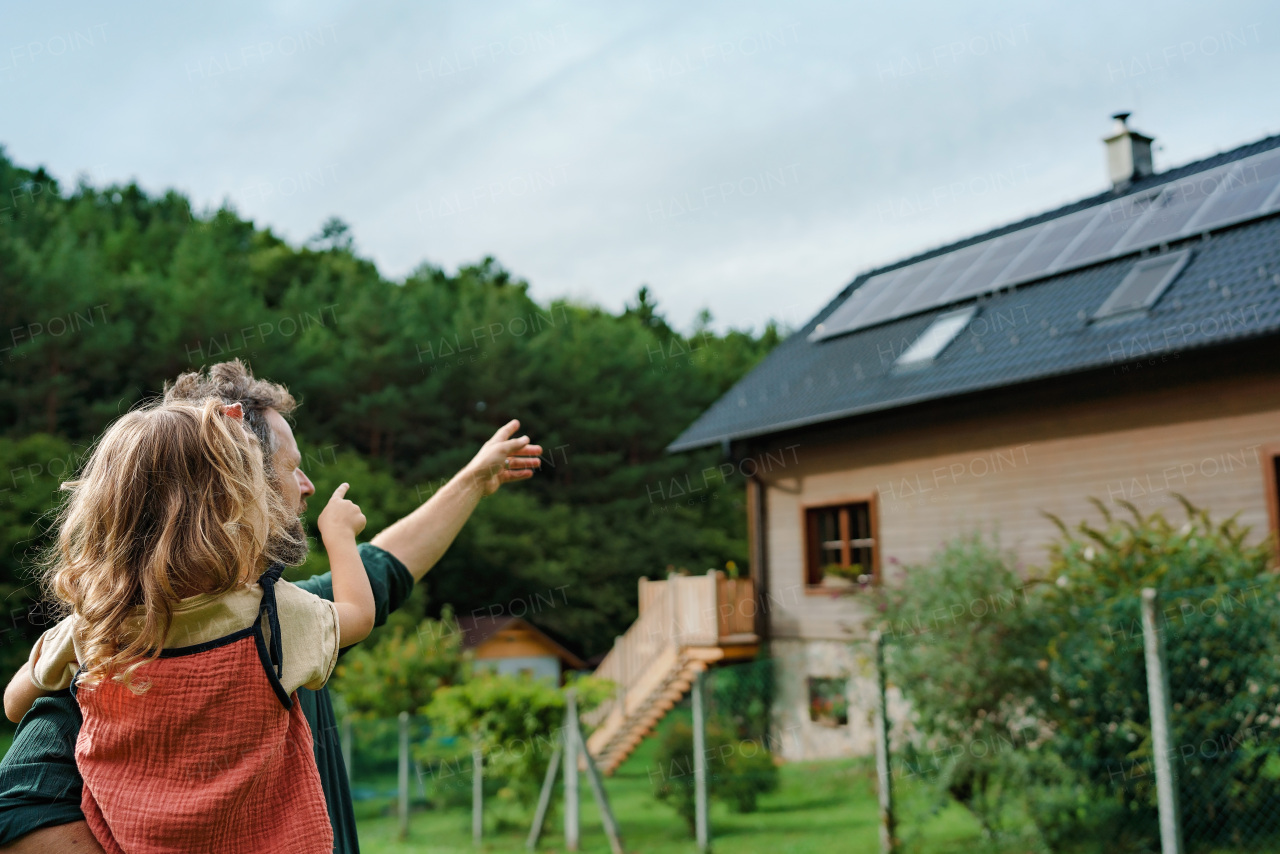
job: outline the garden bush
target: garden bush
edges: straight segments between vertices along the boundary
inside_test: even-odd
[[[778,769],[762,741],[740,740],[733,737],[732,729],[715,720],[707,723],[705,738],[708,796],[725,802],[738,813],[755,812],[759,795],[776,791],[779,784]],[[657,799],[672,806],[685,821],[691,833],[695,831],[696,815],[693,730],[691,723],[675,719],[667,725],[659,746],[656,769],[651,769],[650,778],[655,784],[654,794]]]
[[[1280,830],[1280,791],[1265,742],[1275,738],[1270,722],[1280,710],[1280,586],[1270,569],[1271,555],[1266,540],[1251,542],[1249,531],[1232,518],[1216,524],[1206,512],[1184,501],[1185,522],[1171,522],[1160,513],[1145,515],[1126,503],[1127,518],[1118,518],[1097,501],[1105,523],[1101,528],[1082,522],[1071,530],[1059,521],[1063,536],[1052,548],[1046,574],[1055,582],[1045,587],[1038,608],[1051,635],[1046,650],[1051,683],[1040,712],[1054,730],[1053,750],[1095,791],[1096,814],[1085,818],[1107,828],[1118,808],[1126,835],[1155,837],[1156,799],[1139,600],[1143,587],[1159,590],[1171,693],[1171,721],[1186,842],[1213,841],[1237,828],[1264,835]]]
[[[1064,525],[1044,568],[1024,571],[990,539],[975,534],[944,546],[929,566],[909,570],[905,586],[882,592],[880,602],[889,680],[910,701],[913,742],[894,758],[934,786],[937,807],[951,797],[973,812],[991,840],[1056,851],[1145,851],[1157,843],[1156,798],[1140,606],[1142,589],[1156,588],[1162,605],[1184,834],[1191,849],[1225,843],[1239,844],[1280,832],[1280,762],[1270,758],[1280,700],[1280,585],[1271,571],[1270,548],[1231,518],[1219,523],[1184,500],[1185,521],[1171,522],[1160,512],[1145,515],[1126,504],[1127,519],[1096,501],[1104,524]]]
[[[476,672],[462,683],[438,688],[421,711],[431,720],[437,736],[453,737],[482,751],[485,777],[506,782],[498,791],[499,797],[527,806],[536,800],[540,783],[565,720],[566,690],[571,687],[577,694],[580,715],[596,706],[615,689],[607,681],[588,677],[571,680],[564,689],[547,681],[528,677]]]
[[[1034,715],[1033,698],[1042,694],[1047,678],[1041,663],[1047,635],[1028,602],[1030,587],[1018,571],[1016,561],[993,539],[974,534],[945,545],[928,566],[908,570],[905,585],[881,591],[881,629],[888,643],[886,655],[890,681],[909,699],[918,742],[906,758],[907,772],[937,787],[936,807],[952,798],[968,809],[990,836],[1006,831],[1006,821],[1036,768],[1023,753],[1046,738]]]

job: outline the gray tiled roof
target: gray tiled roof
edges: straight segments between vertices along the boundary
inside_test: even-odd
[[[978,313],[971,325],[926,368],[906,373],[891,371],[895,359],[938,315],[955,307],[939,308],[825,341],[810,342],[807,335],[857,287],[875,274],[1117,198],[1117,193],[1108,192],[860,275],[810,321],[794,333],[686,429],[667,449],[674,452],[916,403],[1116,365],[1280,332],[1280,217],[1270,216],[1176,244],[1194,249],[1189,264],[1149,311],[1107,322],[1087,322],[1138,259],[1136,254],[1054,276],[980,299]],[[1125,191],[1134,193],[1279,146],[1279,135],[1142,180]]]

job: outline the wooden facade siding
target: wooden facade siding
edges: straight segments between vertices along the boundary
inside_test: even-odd
[[[1106,400],[1042,407],[1016,415],[975,415],[946,424],[927,424],[818,445],[802,444],[795,465],[762,477],[768,485],[765,501],[771,632],[775,638],[838,639],[861,635],[866,628],[857,595],[814,594],[805,583],[804,508],[876,494],[878,560],[886,583],[902,583],[904,565],[923,564],[943,542],[976,530],[992,531],[1028,565],[1042,564],[1057,530],[1041,511],[1052,512],[1071,526],[1083,519],[1102,521],[1088,498],[1095,497],[1124,514],[1119,502],[1127,499],[1144,511],[1162,509],[1175,518],[1183,513],[1171,493],[1180,493],[1221,519],[1234,513],[1261,538],[1276,525],[1270,452],[1280,443],[1280,385],[1274,377],[1257,375]]]

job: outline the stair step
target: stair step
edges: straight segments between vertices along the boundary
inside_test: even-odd
[[[664,676],[652,684],[652,688],[623,718],[603,742],[598,752],[594,752],[603,773],[610,774],[628,758],[645,738],[652,734],[666,714],[683,698],[699,674],[706,671],[712,663],[724,657],[724,650],[712,647],[689,647],[680,650]]]

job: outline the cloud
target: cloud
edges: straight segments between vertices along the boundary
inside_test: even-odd
[[[451,268],[492,254],[546,298],[567,294],[617,309],[647,283],[676,323],[687,327],[705,306],[721,325],[756,326],[778,315],[798,326],[861,270],[1096,192],[1106,184],[1101,140],[1111,111],[1133,109],[1135,125],[1164,143],[1158,164],[1172,165],[1259,138],[1277,125],[1267,85],[1280,71],[1276,8],[1242,0],[1204,6],[1090,1],[1067,9],[933,1],[888,7],[819,2],[742,4],[720,1],[613,7],[577,2],[511,4],[501,14],[471,3],[389,7],[284,2],[200,8],[153,3],[105,10],[95,4],[33,5],[11,13],[0,51],[0,84],[11,121],[2,142],[21,163],[44,163],[65,179],[87,170],[96,182],[135,178],[153,191],[176,185],[203,206],[229,199],[245,215],[301,242],[333,214],[351,223],[358,247],[391,276],[402,276],[425,260]],[[55,40],[99,26],[102,39],[54,56]]]

